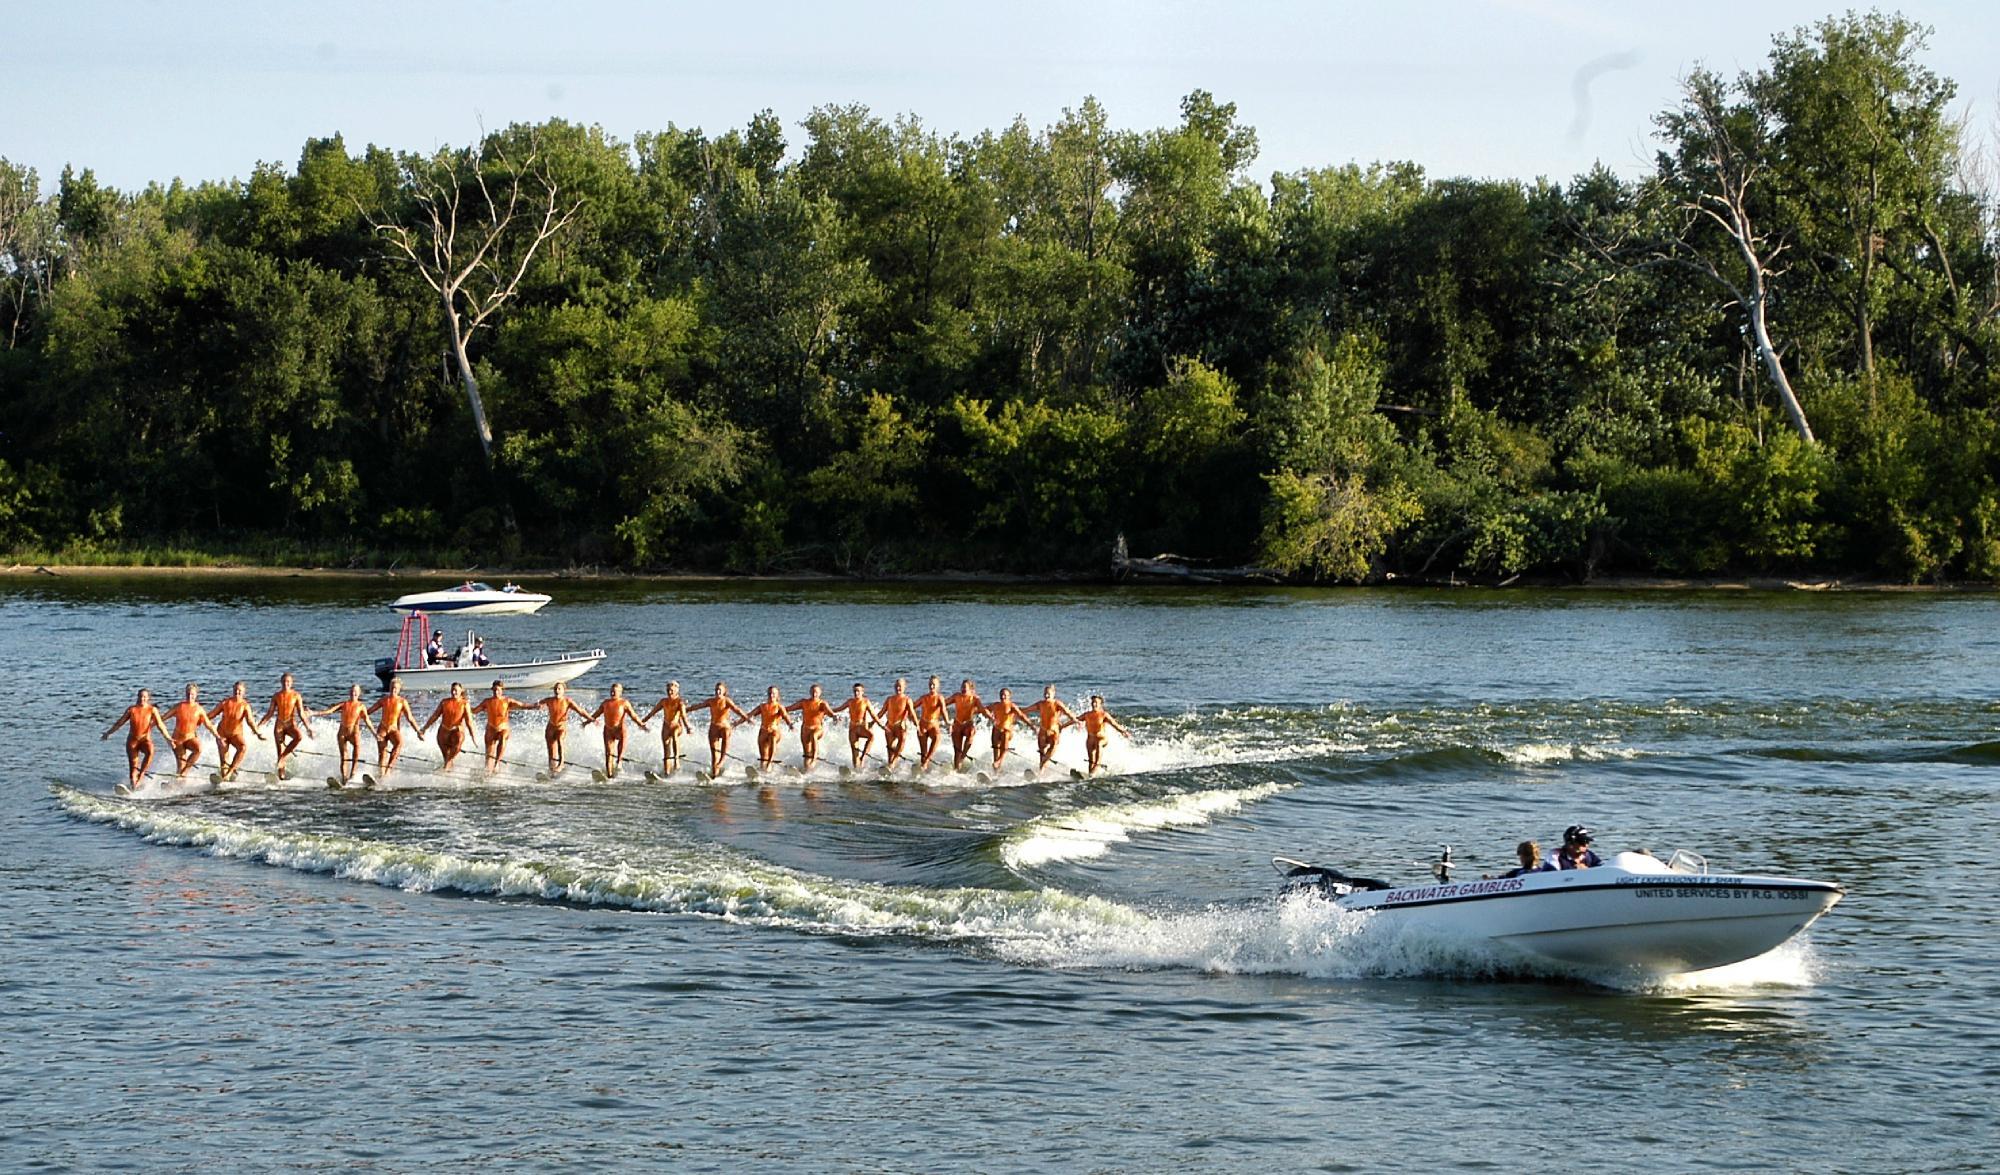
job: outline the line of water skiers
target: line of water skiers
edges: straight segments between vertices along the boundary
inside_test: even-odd
[[[682,733],[692,733],[691,716],[706,713],[711,779],[720,775],[733,728],[756,721],[759,768],[775,767],[780,726],[799,731],[803,771],[809,772],[820,759],[820,741],[828,720],[845,721],[852,764],[858,770],[882,731],[886,773],[902,760],[908,735],[916,735],[915,772],[931,768],[949,715],[954,771],[970,760],[977,723],[988,724],[995,771],[1011,751],[1015,722],[1035,728],[1040,771],[1050,766],[1064,729],[1083,727],[1089,774],[1098,772],[1109,731],[1131,737],[1095,694],[1080,715],[1057,698],[1055,685],[1046,686],[1040,701],[1023,710],[1005,687],[991,704],[983,700],[969,678],[948,698],[933,675],[924,694],[911,696],[902,677],[878,710],[860,682],[838,706],[824,700],[820,684],[811,685],[808,696],[787,705],[773,684],[762,703],[746,711],[733,700],[725,683],[717,682],[712,697],[689,703],[675,681],[643,716],[625,696],[622,682],[592,711],[570,700],[561,682],[545,698],[530,704],[508,696],[503,681],[493,681],[488,696],[474,703],[457,683],[420,727],[398,677],[373,705],[362,700],[362,685],[351,685],[346,701],[324,709],[310,708],[286,672],[260,720],[242,682],[235,682],[229,697],[211,712],[199,702],[199,686],[189,682],[182,701],[163,714],[145,688],[101,737],[125,727],[129,787],[137,788],[150,771],[156,730],[164,734],[175,758],[175,777],[185,777],[199,761],[202,729],[215,739],[219,782],[235,778],[247,749],[245,730],[264,742],[263,723],[271,723],[278,777],[287,778],[287,760],[312,733],[311,719],[336,716],[341,782],[351,782],[359,769],[363,728],[377,741],[377,772],[391,771],[401,751],[404,727],[421,740],[436,726],[441,770],[447,770],[472,738],[483,734],[485,771],[496,771],[504,759],[512,711],[543,710],[550,779],[566,767],[565,738],[570,717],[601,726],[606,777],[615,777],[625,758],[628,722],[648,731],[648,721],[659,716],[665,773],[680,767]],[[474,730],[474,714],[484,718],[484,732]]]

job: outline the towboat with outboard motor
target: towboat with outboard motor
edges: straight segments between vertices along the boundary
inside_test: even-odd
[[[572,680],[593,669],[607,657],[603,648],[561,653],[557,656],[522,662],[483,661],[476,653],[481,647],[474,633],[468,630],[464,646],[433,661],[430,652],[432,631],[427,614],[420,610],[405,615],[394,655],[375,659],[374,671],[386,690],[392,680],[400,678],[406,688],[414,691],[445,690],[454,684],[483,689],[497,680],[514,689],[537,689]]]
[[[1280,896],[1310,896],[1417,932],[1485,939],[1504,949],[1589,970],[1665,976],[1720,967],[1760,956],[1798,935],[1844,896],[1844,888],[1829,882],[1775,876],[1713,873],[1700,855],[1679,849],[1664,861],[1644,852],[1620,852],[1598,866],[1454,882],[1450,846],[1432,866],[1433,884],[1394,885],[1281,856],[1272,861],[1285,880]]]
[[[406,613],[420,611],[432,614],[485,615],[512,614],[531,614],[551,602],[550,595],[527,591],[510,582],[497,589],[484,582],[469,581],[454,588],[405,594],[388,605],[394,610]]]

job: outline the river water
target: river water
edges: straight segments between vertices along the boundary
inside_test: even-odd
[[[2000,628],[1990,596],[1132,590],[562,583],[545,614],[483,625],[500,656],[601,644],[613,657],[576,687],[585,703],[620,679],[648,706],[669,676],[700,692],[725,677],[739,695],[925,676],[1103,695],[1134,733],[1096,780],[839,775],[704,787],[693,779],[536,782],[529,768],[434,775],[428,750],[376,791],[328,792],[324,757],[284,784],[253,773],[215,793],[118,799],[119,744],[95,738],[142,685],[169,701],[192,678],[215,700],[240,676],[261,700],[289,667],[314,705],[331,705],[396,636],[381,583],[202,579],[0,583],[0,652],[17,677],[1,777],[0,1165],[212,1167],[670,1165],[684,1169],[1489,1169],[1639,1162],[1664,1169],[1992,1170],[2000,1073],[2000,971],[1990,863],[2000,831]],[[1502,968],[1474,943],[1404,942],[1316,903],[1275,903],[1268,857],[1281,852],[1410,881],[1445,841],[1477,866],[1504,866],[1513,842],[1582,821],[1610,848],[1698,849],[1719,868],[1835,879],[1849,896],[1800,940],[1752,963],[1656,986]],[[539,757],[537,717],[518,718],[511,759]],[[658,743],[636,735],[640,767],[658,762]]]

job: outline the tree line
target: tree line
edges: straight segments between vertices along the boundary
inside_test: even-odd
[[[769,112],[721,135],[674,127],[625,140],[562,120],[516,125],[426,155],[310,139],[295,166],[260,165],[247,180],[115,190],[69,167],[48,192],[33,171],[0,160],[0,547],[84,555],[170,542],[226,551],[266,539],[356,558],[846,572],[1102,569],[1114,542],[1318,580],[1820,570],[1919,580],[2000,577],[2000,217],[1979,148],[1953,114],[1954,85],[1922,64],[1928,30],[1897,15],[1838,16],[1776,37],[1762,67],[1734,78],[1696,69],[1660,116],[1657,165],[1632,181],[1601,167],[1566,182],[1433,178],[1408,161],[1253,176],[1258,137],[1230,104],[1197,90],[1173,127],[1124,131],[1091,99],[1050,125],[957,136],[850,105],[813,110],[795,143]]]

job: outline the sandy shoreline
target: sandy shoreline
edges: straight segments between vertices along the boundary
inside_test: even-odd
[[[227,564],[196,566],[157,566],[42,564],[16,563],[0,567],[0,580],[35,578],[113,579],[118,578],[201,578],[371,580],[404,583],[457,583],[471,578],[558,581],[847,584],[944,583],[1005,585],[1124,586],[1107,575],[1062,574],[1031,575],[982,572],[936,572],[863,578],[811,572],[757,575],[698,572],[638,572],[617,570],[537,568],[489,569],[444,568],[364,569]],[[1835,577],[1727,576],[1708,578],[1647,576],[1602,576],[1585,583],[1518,580],[1504,588],[1479,583],[1368,585],[1441,590],[1486,589],[1492,590],[1659,591],[1939,593],[1995,591],[2000,586],[1990,582],[1910,584]],[[1183,587],[1214,586],[1181,584],[1157,580],[1136,580],[1129,583]],[[1269,590],[1273,584],[1223,585],[1234,590]]]

